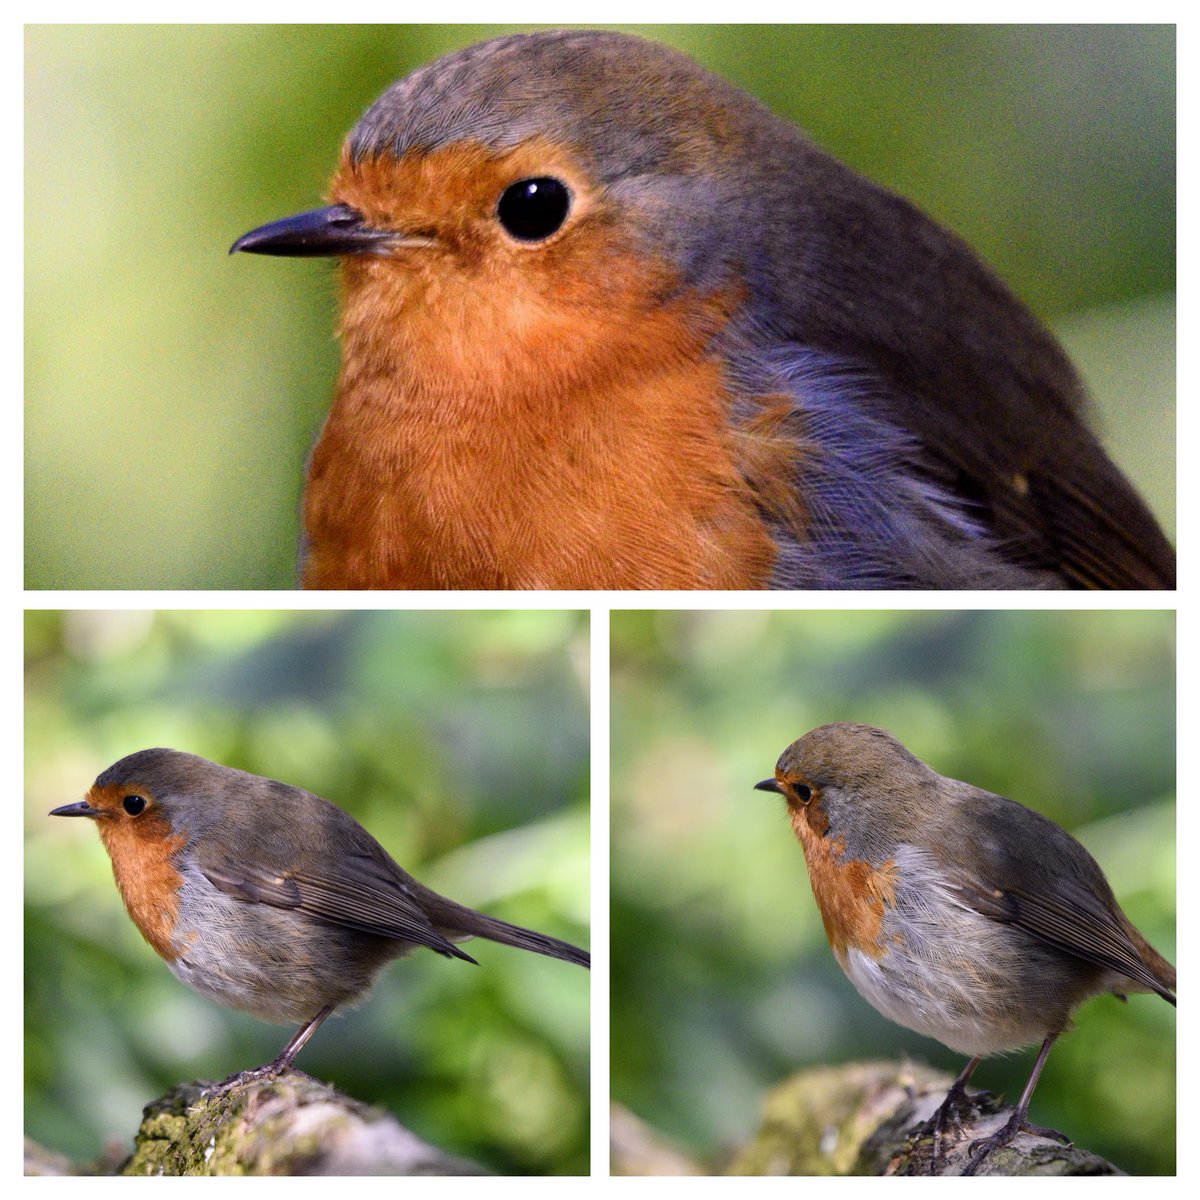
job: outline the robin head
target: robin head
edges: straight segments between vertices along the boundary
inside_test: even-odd
[[[838,723],[818,727],[791,744],[778,759],[774,777],[755,785],[758,790],[777,792],[784,797],[795,833],[806,849],[820,841],[835,839],[843,851],[877,863],[894,857],[897,843],[918,837],[940,814],[939,785],[946,782],[884,730],[860,724]]]
[[[347,138],[325,208],[246,233],[231,249],[266,254],[339,256],[343,261],[343,361],[337,403],[311,463],[305,514],[314,586],[466,587],[1054,586],[1064,573],[1103,586],[1107,571],[1151,577],[1136,559],[1170,557],[1170,549],[1078,419],[1083,388],[1056,343],[964,244],[906,203],[847,169],[758,102],[672,49],[621,33],[567,30],[505,37],[453,54],[415,72],[382,94]],[[1088,493],[1101,475],[1113,521],[1148,525],[1106,568],[1071,515],[1069,537],[1046,533],[1063,460],[1078,459]],[[1068,446],[1042,484],[1045,445]],[[1028,436],[1032,408],[1042,428],[1036,445]]]
[[[764,107],[667,47],[622,34],[580,31],[511,36],[474,46],[414,72],[381,95],[349,135],[330,189],[331,207],[255,230],[232,248],[266,254],[337,254],[345,258],[343,335],[353,347],[373,347],[388,360],[404,352],[414,366],[436,355],[437,374],[477,385],[458,395],[523,392],[541,398],[583,390],[590,379],[638,375],[662,357],[663,338],[676,354],[711,337],[753,290],[745,265],[767,259],[749,243],[769,244],[776,219],[769,197],[785,152],[770,135],[779,124]]]
[[[508,391],[513,375],[533,375],[539,394],[553,390],[555,366],[578,385],[580,372],[620,370],[613,343],[633,344],[640,325],[673,300],[704,333],[737,313],[737,341],[749,348],[780,337],[799,339],[813,354],[804,364],[750,355],[736,365],[758,384],[799,370],[818,373],[844,352],[883,338],[895,363],[914,350],[907,321],[938,327],[964,298],[939,294],[967,288],[992,321],[989,354],[1001,355],[1004,337],[1021,336],[1026,371],[1071,374],[1057,348],[981,268],[968,249],[904,203],[854,174],[753,98],[669,47],[620,33],[583,30],[513,35],[476,45],[417,70],[384,92],[350,133],[330,189],[333,206],[256,229],[235,242],[233,251],[288,255],[337,255],[346,259],[343,334],[350,339],[410,329],[413,352],[435,319],[463,339],[458,351]],[[913,382],[939,368],[939,355],[905,370]],[[525,362],[524,350],[552,348],[554,361]],[[639,340],[653,345],[663,326]]]
[[[220,844],[239,844],[252,854],[255,842],[270,828],[272,836],[305,847],[304,835],[295,840],[279,811],[282,804],[287,815],[305,826],[327,829],[331,821],[352,820],[344,812],[300,790],[212,762],[197,755],[171,749],[158,748],[139,751],[118,761],[99,775],[83,800],[54,810],[53,814],[93,818],[115,867],[129,855],[163,852],[165,845],[194,846],[202,840]]]
[[[142,750],[118,761],[98,776],[83,800],[54,809],[51,814],[94,819],[113,868],[114,876],[131,918],[157,952],[171,962],[181,950],[176,939],[184,871],[201,840],[216,846],[241,844],[253,852],[246,832],[253,829],[254,792],[241,783],[255,778],[183,752],[159,748]]]

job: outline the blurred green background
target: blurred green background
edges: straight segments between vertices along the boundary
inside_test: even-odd
[[[332,267],[328,261],[229,260],[228,245],[253,225],[319,204],[344,134],[385,85],[424,61],[516,26],[110,26],[28,26],[26,56],[26,585],[31,588],[285,588],[293,586],[303,460],[329,404],[337,363]],[[1174,530],[1175,42],[1171,26],[690,26],[625,27],[677,46],[750,91],[859,170],[906,195],[968,239],[1060,335],[1092,387],[1104,440],[1169,530]]]
[[[1165,612],[617,613],[612,638],[612,1082],[614,1099],[715,1164],[755,1128],[765,1090],[809,1065],[908,1055],[958,1074],[963,1058],[882,1018],[855,991],[834,962],[812,898],[803,858],[778,798],[752,791],[789,743],[820,723],[849,720],[882,726],[940,773],[1017,799],[1072,831],[1102,865],[1124,910],[1160,952],[1175,961],[1175,746],[1174,613]],[[1080,1009],[1076,1030],[1056,1044],[1034,1097],[1032,1116],[1136,1175],[1175,1171],[1175,1011],[1155,995],[1134,995],[1127,1006],[1103,996]],[[1031,1052],[983,1062],[973,1086],[1003,1092],[1014,1103],[1033,1064]]]
[[[107,1138],[128,1150],[144,1104],[179,1081],[219,1077],[272,1060],[293,1031],[215,1006],[178,982],[140,936],[124,911],[106,855],[91,822],[50,820],[48,809],[80,798],[100,771],[124,755],[147,746],[168,745],[312,790],[351,812],[420,881],[470,906],[586,946],[589,904],[588,616],[574,612],[363,613],[47,611],[26,614],[26,1134],[77,1159],[96,1156]],[[491,943],[475,942],[476,967],[423,952],[385,969],[365,1003],[325,1023],[300,1055],[298,1067],[364,1101],[383,1106],[421,1137],[503,1172],[585,1174],[588,1169],[589,978],[579,967]]]

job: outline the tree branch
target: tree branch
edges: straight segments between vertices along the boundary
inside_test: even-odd
[[[759,1131],[722,1172],[732,1175],[930,1175],[932,1166],[932,1134],[925,1125],[944,1098],[952,1079],[918,1064],[861,1063],[801,1072],[772,1091],[767,1098]],[[983,1159],[978,1175],[1122,1175],[1117,1167],[1086,1151],[1029,1133],[1021,1133],[1012,1143]],[[938,1174],[957,1175],[965,1168],[971,1143],[996,1131],[1013,1112],[988,1093],[972,1093],[962,1108],[962,1136],[944,1136]]]
[[[481,1167],[426,1144],[384,1111],[371,1108],[300,1072],[292,1069],[275,1078],[249,1081],[223,1090],[199,1082],[177,1086],[145,1108],[133,1154],[116,1168],[115,1174],[130,1176],[167,1175],[483,1175]],[[41,1158],[27,1149],[26,1170]]]

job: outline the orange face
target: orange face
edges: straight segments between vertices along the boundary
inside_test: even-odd
[[[178,915],[178,895],[183,880],[173,859],[186,842],[183,835],[173,833],[168,819],[147,788],[125,785],[93,786],[86,794],[86,803],[94,809],[98,830],[112,862],[115,879],[130,916],[144,937],[163,958],[171,961],[179,954],[172,937]]]
[[[582,158],[537,138],[501,153],[471,143],[356,162],[346,155],[332,185],[332,199],[360,215],[367,228],[397,233],[391,246],[344,258],[343,363],[335,405],[311,461],[304,516],[310,549],[305,584],[318,587],[741,588],[765,586],[776,552],[762,515],[778,506],[755,493],[760,479],[779,475],[775,446],[782,443],[769,412],[746,433],[731,428],[729,394],[710,341],[729,319],[736,297],[690,292],[589,176]],[[521,239],[504,225],[502,202],[509,189],[538,178],[564,185],[569,201],[560,225],[543,238]]]
[[[615,207],[604,199],[578,157],[565,148],[536,138],[502,153],[466,141],[432,151],[354,161],[345,154],[331,186],[331,199],[359,211],[370,228],[392,230],[414,242],[399,241],[388,253],[352,256],[343,260],[345,299],[341,329],[350,349],[370,349],[383,355],[372,364],[398,370],[454,403],[472,395],[488,402],[511,394],[537,406],[567,393],[578,396],[599,376],[608,385],[639,375],[646,354],[662,355],[664,332],[675,346],[680,336],[671,327],[679,313],[664,314],[664,300],[675,281],[671,271],[640,248]],[[508,231],[500,216],[501,198],[518,182],[543,177],[565,186],[569,205],[561,225],[546,236],[523,240]],[[697,334],[712,333],[724,316],[716,309]]]
[[[823,806],[820,789],[801,774],[776,771],[777,789],[787,802],[792,827],[803,848],[812,888],[831,947],[844,969],[846,949],[855,949],[874,958],[881,957],[885,951],[882,926],[886,908],[895,903],[896,863],[890,859],[877,868],[867,861],[846,858],[845,840],[838,836],[829,836],[829,818]]]

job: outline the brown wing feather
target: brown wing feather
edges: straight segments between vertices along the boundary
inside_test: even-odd
[[[990,890],[978,880],[960,877],[958,881],[959,894],[977,911],[996,920],[1019,927],[1036,937],[1088,962],[1115,971],[1141,983],[1175,1005],[1175,997],[1147,966],[1140,952],[1123,925],[1094,893],[1074,880],[1060,876],[1048,881],[1049,888]]]
[[[394,874],[370,854],[346,853],[337,858],[334,871],[303,869],[271,873],[210,851],[201,862],[201,871],[214,886],[237,899],[300,911],[322,920],[366,933],[425,946],[445,955],[475,961],[438,932],[412,894]]]

